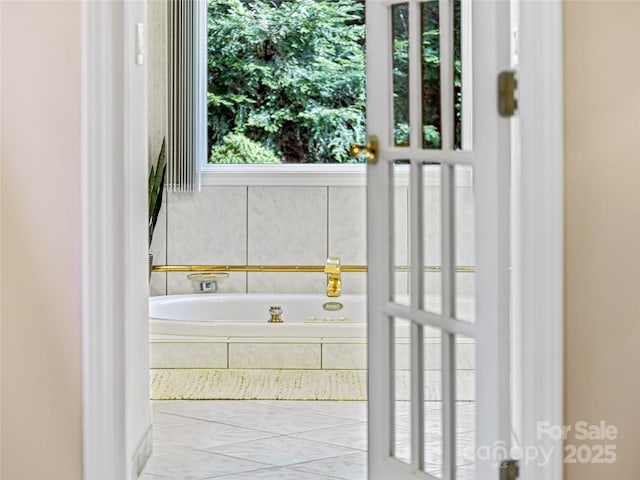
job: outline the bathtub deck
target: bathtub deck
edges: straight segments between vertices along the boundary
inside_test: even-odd
[[[163,335],[151,336],[150,348],[152,387],[152,398],[157,400],[178,399],[212,400],[217,399],[312,400],[366,400],[367,345],[365,338],[351,337],[266,338],[254,337],[210,337]],[[456,344],[456,357],[457,399],[473,402],[475,387],[474,344],[467,339],[457,339]],[[441,357],[441,343],[439,337],[425,338],[424,351],[425,379],[425,400],[436,401],[442,398],[440,361]],[[398,337],[395,344],[396,358],[396,387],[398,398],[408,398],[410,346],[408,337]]]
[[[151,368],[204,368],[221,369],[225,368],[240,369],[336,369],[367,370],[367,347],[365,338],[315,337],[294,338],[286,337],[197,337],[162,335],[152,335],[150,347]]]

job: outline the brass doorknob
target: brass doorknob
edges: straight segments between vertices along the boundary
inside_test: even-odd
[[[367,163],[371,164],[375,164],[377,162],[378,146],[378,141],[376,135],[372,135],[368,137],[366,145],[350,144],[350,155],[355,158],[361,155],[366,155]]]

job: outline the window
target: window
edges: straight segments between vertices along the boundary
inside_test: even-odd
[[[215,164],[226,163],[296,164],[305,163],[360,163],[362,159],[352,159],[348,154],[348,145],[355,140],[363,140],[365,135],[365,64],[364,41],[364,3],[356,0],[276,0],[269,2],[246,0],[208,0],[208,96],[208,161]]]
[[[365,138],[365,89],[364,0],[200,0],[200,12],[204,20],[200,29],[201,65],[205,65],[201,98],[206,95],[206,109],[199,124],[206,124],[206,141],[203,132],[202,151],[197,155],[202,184],[323,185],[365,185],[364,165],[348,156],[348,145],[354,141],[362,142]],[[439,27],[432,19],[437,17],[438,2],[429,2],[423,10],[423,22],[428,32],[423,41],[425,103],[422,107],[425,119],[423,143],[426,148],[438,148],[440,121],[439,82]],[[407,87],[403,79],[407,72],[403,70],[408,52],[403,43],[404,20],[400,14],[392,26],[400,33],[394,38],[394,75],[396,112],[403,112],[398,103]],[[395,142],[402,146],[408,130],[406,119],[400,115],[396,120]],[[456,89],[456,144],[460,146],[461,99],[465,94]],[[460,37],[455,35],[456,62],[455,87],[460,85]],[[455,1],[456,25],[460,19],[459,1]]]

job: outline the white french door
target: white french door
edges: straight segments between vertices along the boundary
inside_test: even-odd
[[[369,363],[369,478],[373,480],[399,480],[416,478],[497,480],[500,476],[500,462],[509,447],[509,120],[497,114],[497,75],[510,66],[509,1],[421,0],[366,0],[367,55],[367,122],[370,138],[377,137],[376,155],[368,160]]]

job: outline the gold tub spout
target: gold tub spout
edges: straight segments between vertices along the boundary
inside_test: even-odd
[[[327,297],[336,297],[340,296],[341,292],[341,266],[339,257],[329,257],[325,265],[324,271],[327,275]]]

